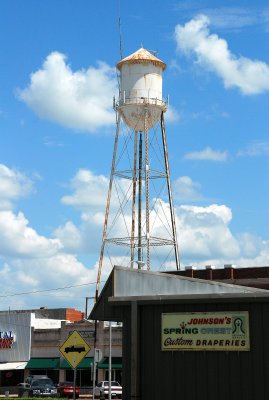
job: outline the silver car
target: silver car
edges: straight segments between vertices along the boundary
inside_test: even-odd
[[[108,398],[109,396],[109,381],[102,381],[98,383],[95,388],[95,397],[104,398]],[[122,387],[119,383],[115,381],[111,381],[111,398],[122,398]]]

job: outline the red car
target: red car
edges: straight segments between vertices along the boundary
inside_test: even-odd
[[[66,381],[64,382],[60,382],[57,388],[58,397],[62,397],[73,398],[74,390],[74,386],[73,382],[70,382]],[[78,398],[80,393],[80,387],[76,386],[76,398]]]

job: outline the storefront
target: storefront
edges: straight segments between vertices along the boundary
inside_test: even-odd
[[[111,360],[111,380],[121,383],[122,381],[122,357],[112,357]],[[109,380],[109,357],[104,357],[98,364],[98,368],[99,372],[103,370],[102,378],[103,376],[103,380]]]
[[[3,394],[7,389],[12,393],[16,393],[18,389],[17,385],[25,381],[26,377],[33,374],[40,374],[49,376],[56,383],[67,380],[73,381],[74,372],[67,361],[63,358],[59,350],[60,346],[76,329],[91,348],[88,354],[80,363],[77,368],[77,385],[88,388],[92,386],[92,374],[94,343],[94,332],[95,326],[93,322],[83,320],[75,323],[55,319],[41,318],[39,320],[33,312],[10,311],[12,312],[0,312],[0,394]],[[97,368],[97,381],[104,380],[108,375],[109,333],[109,329],[106,324],[101,323],[97,325],[97,348],[100,348],[103,356]],[[113,356],[112,369],[112,374],[113,378],[121,382],[121,372],[122,368],[121,357],[122,343],[121,345],[122,329],[121,325],[113,327],[112,352]],[[49,316],[54,315],[51,311]]]

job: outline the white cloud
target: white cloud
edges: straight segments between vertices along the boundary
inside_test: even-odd
[[[38,259],[28,258],[10,258],[3,268],[6,272],[2,274],[0,268],[0,274],[1,278],[0,285],[1,294],[5,296],[1,298],[1,308],[6,309],[11,306],[13,309],[34,307],[38,308],[41,306],[55,307],[55,304],[64,307],[76,307],[83,309],[85,302],[85,297],[94,294],[96,278],[97,272],[95,268],[88,269],[72,255],[64,253],[59,253],[50,257],[46,257]],[[13,296],[14,293],[30,293],[25,296]],[[45,291],[51,289],[63,288],[66,287],[68,289],[60,290]]]
[[[178,24],[175,29],[175,36],[178,50],[185,54],[193,54],[196,58],[196,62],[202,67],[216,73],[223,81],[226,88],[235,87],[239,88],[242,93],[248,95],[257,94],[269,90],[269,66],[264,62],[256,60],[252,60],[241,56],[236,56],[229,50],[227,42],[215,34],[210,34],[208,27],[210,22],[208,17],[201,15],[188,22],[183,26]]]
[[[67,205],[71,205],[80,209],[98,208],[104,209],[106,203],[108,186],[109,181],[108,178],[102,175],[94,175],[90,170],[80,169],[72,179],[70,184],[70,188],[75,192],[71,195],[65,196],[61,199],[62,203]]]
[[[85,213],[83,218],[87,219],[87,214],[95,214],[100,212],[104,214],[107,200],[109,181],[108,177],[101,175],[95,175],[92,171],[84,169],[80,169],[71,180],[69,186],[73,193],[62,197],[61,201],[63,204],[75,207]],[[119,201],[122,201],[125,196],[125,191],[131,190],[131,182],[123,178],[118,180],[114,179],[114,189],[110,201],[110,209],[117,208],[118,210]],[[116,184],[122,189],[117,192],[115,189]]]
[[[71,67],[66,63],[66,57],[62,54],[58,52],[51,52],[47,57],[41,69],[32,73],[30,83],[27,88],[18,91],[18,96],[22,100],[39,116],[69,128],[83,131],[94,132],[98,129],[108,127],[115,123],[115,118],[112,103],[113,97],[117,92],[117,83],[114,69],[102,62],[99,62],[97,68],[90,67],[86,70],[72,71]]]
[[[165,114],[165,120],[168,122],[172,123],[177,122],[180,118],[180,116],[178,112],[173,106],[169,105],[169,106]]]
[[[261,238],[246,232],[245,233],[239,234],[237,237],[238,242],[240,246],[241,252],[241,254],[245,256],[250,258],[252,257],[256,257],[259,252],[264,249],[264,242]],[[258,253],[257,251],[258,248]]]
[[[268,28],[268,8],[260,6],[256,4],[240,7],[236,5],[234,6],[220,6],[213,8],[207,7],[202,5],[203,2],[191,0],[179,2],[175,7],[177,11],[184,11],[184,15],[191,18],[198,14],[204,14],[210,17],[210,21],[212,22],[212,26],[222,29],[229,30],[235,30],[237,31],[245,27],[252,26],[261,26],[266,29]]]
[[[200,151],[195,152],[191,152],[184,155],[184,159],[191,160],[200,160],[215,161],[219,162],[226,161],[228,157],[228,152],[226,151],[222,151],[214,150],[209,147],[206,147],[206,148]]]
[[[179,241],[181,249],[181,254],[184,259],[188,260],[199,259],[206,259],[210,257],[224,257],[237,258],[240,253],[240,249],[236,240],[233,236],[228,226],[232,218],[231,210],[226,205],[216,205],[214,204],[207,207],[187,206],[182,206],[177,208],[177,222],[179,229]]]
[[[29,222],[21,211],[17,215],[11,211],[0,211],[0,257],[20,257],[37,258],[53,256],[62,246],[58,239],[48,239],[43,236],[38,235],[34,229],[28,226]]]
[[[269,242],[243,231],[240,235],[234,235],[230,227],[232,220],[232,210],[225,205],[212,204],[207,206],[193,206],[187,205],[175,206],[178,240],[182,265],[194,265],[201,266],[209,264],[221,267],[225,264],[234,264],[244,266],[256,266],[268,264],[269,248]],[[104,202],[103,192],[107,194],[108,179],[104,177],[100,178],[89,171],[84,170],[76,174],[72,181],[74,193],[70,197],[69,205],[77,207],[81,210],[81,222],[78,227],[70,220],[56,230],[55,234],[60,240],[66,251],[73,253],[92,253],[97,258],[100,250],[104,218],[105,204],[101,204],[100,198]],[[173,192],[175,203],[185,201],[196,201],[203,200],[199,183],[194,181],[188,176],[183,176],[173,182]],[[168,202],[163,199],[155,198],[155,209],[150,212],[151,235],[158,237],[166,237],[167,231],[162,221],[169,221],[170,211]],[[107,258],[107,262],[111,268],[111,263],[129,265],[128,258],[130,249],[119,246],[110,246],[108,252],[112,261]],[[163,247],[157,255],[153,249],[151,256],[152,269],[164,269],[160,262],[162,254],[166,251]],[[125,226],[121,223],[115,226],[114,232],[109,232],[109,237],[123,237]],[[111,224],[120,205],[114,201],[109,216],[109,225]],[[126,214],[126,225],[131,227],[131,212]],[[95,199],[91,200],[93,193],[97,194]],[[166,265],[170,265],[172,269],[174,265],[167,261]],[[87,192],[92,185],[93,191]],[[98,207],[98,197],[100,203]]]
[[[74,306],[74,302],[76,302],[84,304],[85,295],[89,295],[89,291],[94,291],[96,276],[96,270],[87,268],[79,261],[75,255],[67,253],[59,239],[54,239],[39,235],[29,224],[23,213],[14,214],[12,211],[0,211],[0,276],[1,308],[10,307],[33,307],[34,302],[37,301],[37,307],[43,304],[43,296],[47,306],[55,306],[55,302],[64,306]],[[59,287],[71,286],[69,285],[85,285],[80,287],[79,296],[83,299],[79,301],[80,297],[77,297],[78,289],[59,291],[44,295],[42,291]],[[11,294],[24,292],[36,292],[36,294],[24,296],[7,296]],[[92,283],[92,285],[86,285],[86,283]],[[70,303],[66,303],[69,298]]]
[[[30,179],[22,173],[11,169],[0,163],[0,210],[7,210],[12,209],[14,200],[27,196],[32,190],[32,183]]]
[[[81,246],[82,238],[82,234],[80,230],[76,227],[72,221],[67,221],[64,225],[57,228],[54,233],[55,235],[60,241],[64,246],[67,251],[72,251],[76,252]]]
[[[225,205],[212,204],[207,206],[197,206],[183,205],[174,207],[177,223],[177,229],[181,260],[183,264],[210,263],[219,266],[230,263],[239,265],[239,261],[244,259],[249,264],[256,265],[257,259],[261,262],[269,251],[268,244],[261,244],[261,239],[247,233],[235,236],[229,227],[232,221],[232,210]],[[55,231],[55,235],[59,238],[67,251],[74,253],[79,252],[99,254],[103,227],[105,206],[102,191],[106,194],[108,179],[104,177],[100,178],[89,171],[80,172],[72,179],[74,192],[70,197],[69,205],[74,205],[82,210],[80,226],[75,226],[73,222],[69,221]],[[173,182],[173,193],[175,202],[203,200],[200,191],[201,187],[198,182],[193,182],[189,176],[183,176]],[[150,214],[150,222],[153,236],[166,237],[167,231],[162,222],[170,220],[170,212],[168,202],[163,199],[154,199],[155,207]],[[124,236],[124,227],[122,222],[115,226],[115,230],[110,233],[109,237],[119,237]],[[118,245],[114,251],[110,246],[109,251],[112,258],[125,254],[129,250]],[[115,199],[109,215],[109,225],[112,222],[119,205]],[[154,250],[151,256],[153,269],[158,269],[158,263]],[[126,225],[131,227],[131,213],[126,212]],[[100,204],[93,197],[95,192]],[[87,190],[92,186],[94,190]]]
[[[173,182],[173,190],[174,198],[180,202],[185,201],[183,202],[190,201],[197,201],[202,199],[202,194],[201,196],[200,191],[201,185],[198,183],[193,181],[190,177],[186,176],[182,176],[177,179],[177,180]]]
[[[237,156],[245,156],[254,157],[266,155],[267,157],[269,154],[269,142],[267,141],[260,141],[262,142],[257,142],[253,143],[244,149],[238,151]]]

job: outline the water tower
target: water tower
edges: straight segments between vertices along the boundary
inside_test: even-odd
[[[99,289],[102,268],[106,249],[110,248],[110,254],[107,259],[114,257],[120,257],[120,265],[127,264],[132,268],[145,268],[149,271],[154,263],[154,269],[160,270],[162,265],[172,268],[179,269],[179,258],[174,209],[171,186],[164,118],[168,103],[162,99],[162,74],[166,67],[165,63],[143,47],[134,53],[118,62],[117,67],[119,75],[119,99],[114,101],[114,108],[116,112],[116,130],[107,202],[97,281],[97,296]],[[126,251],[119,251],[124,247]]]

